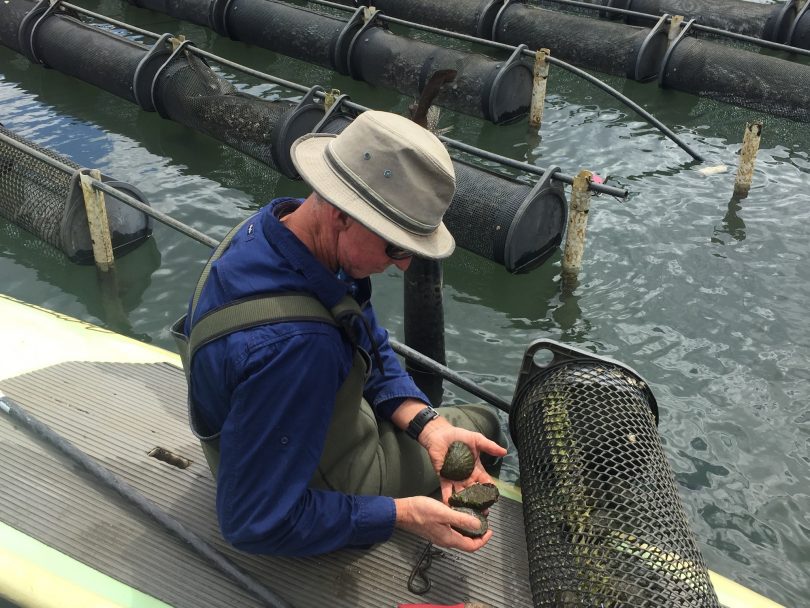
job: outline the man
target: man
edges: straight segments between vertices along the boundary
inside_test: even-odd
[[[232,231],[212,257],[193,298],[183,331],[193,346],[188,364],[191,425],[201,439],[217,481],[217,509],[223,537],[243,551],[283,555],[312,555],[349,547],[363,547],[389,539],[395,526],[416,533],[440,546],[475,551],[488,542],[492,531],[480,538],[466,538],[450,526],[477,528],[476,518],[454,511],[441,501],[424,496],[440,489],[445,502],[453,488],[450,480],[436,478],[449,444],[458,440],[468,445],[476,458],[474,473],[458,487],[491,480],[480,463],[479,455],[504,456],[505,450],[476,430],[496,437],[500,431],[496,415],[483,408],[442,408],[439,416],[400,365],[369,303],[371,275],[393,265],[404,271],[415,254],[437,259],[450,255],[455,243],[441,220],[456,187],[452,161],[438,138],[401,116],[369,110],[338,135],[307,135],[294,142],[291,152],[296,168],[314,192],[304,201],[280,198]]]

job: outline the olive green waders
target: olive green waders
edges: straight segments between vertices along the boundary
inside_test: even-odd
[[[431,494],[437,490],[439,482],[425,449],[390,422],[377,419],[371,407],[362,396],[370,362],[368,355],[355,344],[353,364],[346,379],[337,392],[334,409],[318,467],[310,482],[311,487],[340,491],[349,494],[381,495],[396,497]],[[192,430],[199,439],[210,468],[216,479],[219,461],[219,431],[212,434],[202,433],[191,395],[191,363],[194,355],[203,345],[233,332],[264,324],[297,321],[323,322],[342,329],[346,320],[362,313],[356,301],[347,295],[331,310],[326,309],[315,297],[304,293],[280,293],[235,301],[205,314],[193,326],[188,339],[183,332],[185,315],[172,326],[172,333],[178,345],[189,388],[189,417]],[[499,421],[494,412],[483,406],[465,406],[464,408],[444,407],[439,410],[453,425],[477,431],[492,438],[501,436]],[[193,314],[213,262],[222,255],[243,222],[231,231],[220,244],[204,268],[194,294],[191,309]]]

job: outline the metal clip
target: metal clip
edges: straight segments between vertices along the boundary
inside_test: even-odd
[[[433,557],[439,558],[444,556],[444,551],[434,548],[431,542],[428,542],[418,560],[409,577],[407,585],[409,591],[417,595],[422,595],[428,592],[432,588],[432,583],[427,575],[427,571],[431,567]]]

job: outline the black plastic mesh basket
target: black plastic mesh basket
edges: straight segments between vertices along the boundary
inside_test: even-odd
[[[549,48],[553,56],[581,67],[630,78],[639,81],[645,81],[657,75],[658,67],[666,49],[667,35],[661,28],[646,29],[528,6],[518,3],[512,3],[505,7],[498,16],[494,25],[493,40],[513,45],[526,44],[532,49]]]
[[[273,167],[277,167],[273,147],[273,134],[283,115],[296,109],[297,103],[283,100],[264,100],[254,96],[238,92],[231,83],[221,78],[200,58],[192,54],[182,52],[173,59],[168,67],[157,75],[155,86],[155,106],[161,115],[212,137]]]
[[[63,252],[73,261],[81,263],[93,263],[93,253],[82,191],[79,181],[79,166],[70,160],[37,145],[0,126],[0,215]],[[151,218],[110,196],[105,196],[106,206],[113,250],[120,255],[144,241],[151,233]],[[102,176],[102,181],[145,203],[145,197],[133,186]],[[42,159],[42,154],[65,165],[66,171]]]
[[[653,15],[669,14],[682,16],[686,19],[695,19],[702,25],[779,42],[783,40],[790,23],[790,11],[786,10],[786,3],[778,5],[770,4],[760,4],[743,0],[630,0],[623,3],[608,3],[619,8],[626,8],[620,4],[629,4],[630,10]],[[649,24],[649,20],[629,16],[627,23],[644,25]],[[606,0],[601,0],[601,4],[607,4]]]
[[[681,35],[667,52],[659,79],[661,85],[705,97],[804,122],[810,121],[810,107],[807,102],[810,89],[810,66],[754,53],[727,45]]]
[[[532,91],[532,66],[521,59],[511,62],[499,61],[486,56],[444,48],[409,38],[398,36],[381,27],[366,29],[353,44],[349,63],[352,76],[373,85],[392,88],[405,95],[418,98],[430,76],[437,70],[452,69],[457,72],[455,79],[444,87],[432,103],[486,119],[498,124],[520,117],[528,112]]]
[[[682,508],[673,476],[657,434],[657,404],[648,386],[636,373],[621,364],[548,340],[534,342],[526,352],[510,415],[510,430],[519,454],[532,592],[535,606],[563,606],[704,607],[719,606],[708,573]],[[548,365],[537,365],[533,358],[543,350],[554,355]]]

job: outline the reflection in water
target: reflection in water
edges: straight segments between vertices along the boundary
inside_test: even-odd
[[[783,119],[771,119],[758,164],[762,187],[746,198],[744,220],[740,200],[729,201],[732,180],[706,179],[695,172],[687,154],[605,94],[558,69],[552,76],[540,139],[521,123],[497,127],[444,111],[441,126],[453,126],[452,138],[541,166],[558,165],[569,175],[584,167],[610,176],[634,195],[623,205],[594,205],[581,284],[566,292],[559,281],[559,254],[538,269],[520,277],[463,250],[444,263],[449,366],[502,397],[510,398],[523,351],[538,336],[598,349],[633,366],[652,382],[664,415],[659,429],[682,482],[679,487],[710,568],[788,605],[805,605],[810,581],[807,542],[810,525],[810,447],[806,417],[809,333],[806,321],[810,281],[808,264],[806,185],[810,170],[808,130]],[[279,195],[303,193],[301,184],[275,178],[275,172],[221,144],[61,74],[35,65],[0,47],[0,120],[36,141],[56,148],[65,141],[75,161],[95,165],[138,186],[149,180],[149,197],[154,206],[214,236],[221,236],[251,204]],[[127,313],[132,325],[172,349],[165,326],[183,311],[207,250],[176,235],[157,232],[163,258],[147,292],[141,282],[154,264],[145,248],[119,260],[116,284],[107,287],[119,300],[104,298],[93,267],[76,267],[31,250],[36,242],[30,237],[8,240],[0,227],[0,260],[12,295],[79,315],[116,319]],[[613,77],[608,80],[667,124],[711,161],[733,165],[745,122],[758,118],[753,112]],[[159,31],[179,32],[227,58],[301,82],[339,88],[366,106],[404,111],[409,101],[332,74],[331,81],[262,50],[217,37],[116,0],[100,0],[106,12]],[[386,275],[375,281],[375,303],[389,308],[382,320],[389,329],[401,329],[401,277]],[[517,478],[515,451],[506,458],[507,477]],[[276,92],[246,79],[250,93],[268,95]],[[83,124],[97,125],[102,137],[83,128]],[[55,288],[31,279],[36,271]],[[705,236],[714,240],[732,245],[721,250]],[[756,225],[756,243],[745,234]]]
[[[741,209],[740,201],[746,197],[733,196],[728,204],[727,212],[723,218],[722,224],[715,226],[713,238],[710,240],[714,243],[724,244],[724,240],[717,235],[727,234],[737,241],[743,241],[746,237],[746,226],[743,220],[739,217],[738,213]]]
[[[535,332],[539,330],[543,336],[579,344],[589,341],[589,334],[592,328],[591,322],[583,316],[583,310],[579,304],[581,293],[577,292],[578,281],[564,282],[560,275],[561,252],[554,253],[542,266],[522,275],[513,275],[493,263],[467,251],[457,249],[451,263],[444,264],[444,283],[458,291],[453,297],[456,301],[498,311],[506,315],[509,327]]]
[[[78,265],[71,262],[61,252],[13,224],[3,221],[0,225],[0,251],[8,249],[16,252],[15,261],[21,265],[35,270],[38,278],[56,287],[61,291],[73,294],[86,308],[88,313],[102,320],[108,328],[146,342],[152,342],[151,336],[135,334],[128,315],[141,305],[144,293],[151,283],[153,273],[161,266],[161,255],[154,238],[149,238],[138,247],[115,260],[115,270],[103,276],[94,265]]]

